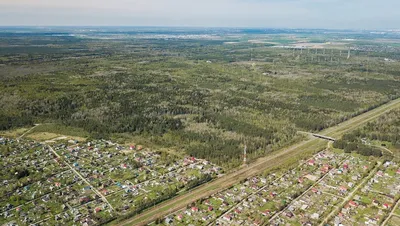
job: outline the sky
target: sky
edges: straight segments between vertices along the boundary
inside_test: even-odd
[[[0,26],[178,26],[201,27],[257,27],[280,28],[320,28],[343,29],[398,29],[400,25],[400,0],[0,0]]]

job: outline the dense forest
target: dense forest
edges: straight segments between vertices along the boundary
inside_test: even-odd
[[[373,147],[363,144],[358,143],[355,141],[349,141],[339,140],[335,142],[333,146],[336,148],[342,149],[347,153],[355,152],[361,155],[368,156],[373,156],[380,157],[383,155],[382,151],[378,148]]]
[[[345,135],[344,135],[342,139],[335,142],[334,147],[338,148],[343,149],[347,152],[352,152],[354,151],[360,154],[365,155],[381,156],[385,153],[382,153],[382,148],[386,154],[393,155],[393,157],[400,159],[400,109],[396,109],[389,112],[383,115],[376,120],[372,122],[370,122],[365,126]],[[379,146],[373,143],[376,142],[382,143]],[[390,151],[384,150],[388,148],[394,151]]]
[[[386,64],[382,59],[383,55],[372,56],[370,52],[361,49],[354,52],[354,57],[349,59],[336,49],[304,51],[281,48],[270,48],[274,44],[253,43],[230,37],[215,39],[143,38],[132,38],[128,34],[120,39],[103,39],[102,36],[87,38],[39,33],[31,35],[0,33],[0,41],[4,46],[0,52],[0,131],[31,125],[35,123],[51,123],[69,128],[79,128],[89,133],[92,138],[114,138],[138,135],[152,144],[184,151],[193,156],[209,159],[220,165],[234,167],[241,163],[243,146],[247,144],[249,160],[253,159],[299,139],[297,131],[319,131],[398,97],[400,93],[399,63]],[[262,38],[283,43],[297,42],[286,37],[271,35]],[[387,135],[383,140],[399,139],[393,135]],[[383,132],[370,134],[370,136],[384,136]],[[237,41],[237,44],[226,44],[227,41]],[[394,52],[387,52],[388,57]]]

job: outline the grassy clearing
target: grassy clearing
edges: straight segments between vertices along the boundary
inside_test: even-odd
[[[29,132],[27,136],[30,137],[36,137],[40,139],[52,139],[58,137],[65,136],[70,137],[77,140],[84,140],[90,136],[89,133],[80,128],[73,127],[61,125],[62,124],[56,124],[50,123],[52,124],[42,124],[36,127]]]
[[[55,140],[53,141],[60,140],[77,140],[81,142],[86,140],[85,138],[74,136],[66,136],[62,134],[51,133],[47,132],[33,132],[26,136],[27,138],[39,141],[48,141]]]
[[[24,133],[30,129],[26,128],[19,128],[17,129],[10,130],[4,131],[0,131],[0,136],[10,137],[15,138],[20,136]]]
[[[396,216],[392,216],[387,225],[388,226],[396,226],[400,225],[400,217]]]
[[[27,137],[27,138],[39,141],[44,141],[53,139],[61,136],[61,135],[53,133],[43,132],[33,132],[35,133],[31,133],[25,137]]]

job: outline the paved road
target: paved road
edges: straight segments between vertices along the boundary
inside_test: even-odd
[[[247,167],[240,168],[236,171],[230,173],[207,184],[200,186],[189,193],[186,193],[164,202],[142,213],[120,223],[117,225],[144,225],[178,210],[195,201],[201,198],[205,198],[222,190],[244,179],[280,165],[297,155],[313,149],[323,148],[327,142],[317,138],[313,137],[305,141],[303,141],[288,148],[277,151],[266,157],[261,158]],[[344,134],[375,119],[385,113],[393,109],[400,107],[400,98],[386,104],[344,122],[320,132],[319,134],[330,137],[339,138]]]

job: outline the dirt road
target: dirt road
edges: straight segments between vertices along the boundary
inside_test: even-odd
[[[40,125],[41,124],[35,124],[34,126],[22,134],[21,136],[17,137],[17,141],[18,140],[22,139],[25,135],[32,131],[33,129]]]

